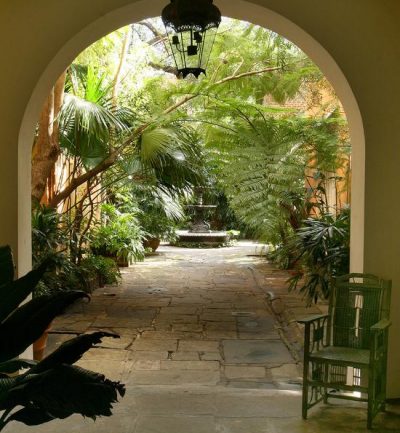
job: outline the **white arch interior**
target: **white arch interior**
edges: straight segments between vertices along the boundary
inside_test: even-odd
[[[351,270],[359,272],[363,271],[364,245],[365,158],[365,139],[362,119],[356,98],[345,76],[336,62],[320,43],[298,26],[284,17],[268,9],[243,0],[219,0],[215,2],[221,10],[223,15],[247,21],[262,26],[280,34],[297,45],[317,64],[334,88],[344,107],[349,124],[352,144],[352,179]],[[146,18],[159,15],[167,0],[142,0],[130,5],[116,10],[95,21],[72,38],[56,55],[44,71],[32,94],[24,115],[20,130],[18,145],[19,159],[18,167],[20,180],[18,193],[19,207],[18,219],[19,241],[19,251],[18,264],[20,273],[27,271],[31,267],[30,177],[25,174],[30,172],[31,145],[35,128],[42,104],[48,94],[49,90],[63,70],[76,58],[79,53],[98,39],[119,28]]]

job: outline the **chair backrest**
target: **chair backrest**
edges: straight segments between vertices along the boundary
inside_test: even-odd
[[[336,278],[333,292],[330,302],[330,313],[331,321],[329,327],[331,344],[335,346],[347,347],[363,349],[368,349],[370,344],[370,328],[380,320],[389,317],[391,282],[369,274],[351,274]]]

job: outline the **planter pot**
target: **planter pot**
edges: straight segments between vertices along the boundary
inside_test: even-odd
[[[106,280],[104,276],[102,275],[98,275],[98,287],[101,288],[105,287],[106,283]]]
[[[130,264],[129,255],[130,254],[124,253],[118,257],[116,258],[116,262],[119,267],[129,267]]]
[[[129,267],[129,261],[127,259],[123,258],[119,259],[117,259],[117,265],[120,267]]]
[[[34,360],[39,361],[41,361],[44,357],[44,353],[47,345],[48,335],[49,332],[51,327],[51,323],[39,339],[36,340],[33,344],[33,354]]]
[[[146,248],[151,248],[154,253],[158,248],[160,244],[161,240],[158,238],[148,238],[143,241],[143,246]]]

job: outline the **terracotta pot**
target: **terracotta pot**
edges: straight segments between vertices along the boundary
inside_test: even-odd
[[[46,330],[44,332],[41,337],[38,338],[33,344],[33,354],[34,360],[39,361],[41,361],[44,357],[44,353],[47,345],[48,335],[49,332],[51,327],[51,323]]]
[[[158,248],[160,244],[161,240],[158,238],[148,238],[143,241],[143,246],[146,248],[151,248],[154,253]]]
[[[128,258],[126,257],[121,257],[117,258],[116,262],[119,267],[129,267],[130,264]]]

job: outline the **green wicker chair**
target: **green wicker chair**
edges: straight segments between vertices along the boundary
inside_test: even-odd
[[[330,302],[328,315],[316,315],[297,321],[305,326],[302,414],[305,420],[309,409],[323,400],[327,404],[328,398],[338,398],[368,402],[367,428],[372,428],[372,421],[378,412],[385,409],[386,391],[386,374],[388,339],[391,282],[380,279],[374,275],[364,274],[349,274],[336,279]]]

